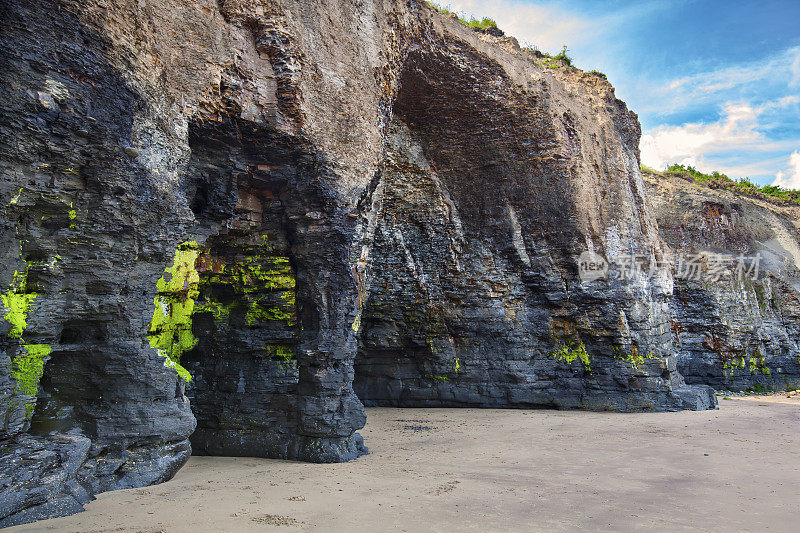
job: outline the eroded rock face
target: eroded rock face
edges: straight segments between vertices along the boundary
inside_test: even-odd
[[[4,5],[0,199],[5,213],[1,221],[3,305],[0,384],[3,476],[0,482],[3,526],[77,508],[99,491],[157,483],[171,477],[190,455],[189,438],[198,422],[207,435],[225,401],[236,413],[222,412],[222,428],[238,431],[237,418],[254,427],[263,445],[225,441],[233,434],[215,435],[211,451],[329,461],[350,459],[366,451],[356,430],[364,425],[364,410],[351,388],[356,290],[348,263],[354,220],[348,213],[372,176],[380,151],[380,109],[391,83],[382,69],[392,62],[391,18],[382,2],[367,5],[186,2],[66,2],[25,1]],[[228,321],[213,329],[215,305],[239,300]],[[182,362],[198,374],[188,392],[197,402],[197,418],[190,411]],[[260,272],[260,291],[217,291],[250,284]],[[315,46],[332,34],[341,36],[341,48]],[[57,445],[61,438],[91,443],[88,449]],[[230,371],[211,356],[230,352]],[[204,406],[210,383],[219,403]],[[214,262],[230,269],[215,281]],[[242,278],[233,284],[218,283],[232,272]],[[341,11],[338,24],[326,16],[332,9]],[[286,299],[286,276],[292,280],[291,299]],[[270,440],[277,434],[286,435],[282,447]]]
[[[661,234],[677,256],[690,259],[704,253],[701,268],[695,269],[676,263],[684,271],[675,275],[675,290],[672,305],[672,327],[679,370],[688,383],[709,384],[719,389],[742,390],[762,388],[772,390],[796,389],[800,384],[800,351],[798,345],[800,330],[800,235],[798,228],[800,209],[796,206],[784,206],[718,189],[710,189],[676,175],[647,174],[648,196],[658,219]]]
[[[635,251],[655,265],[662,253],[656,229],[644,200],[644,189],[638,166],[639,124],[602,78],[568,69],[531,68],[531,58],[513,49],[486,51],[492,44],[505,41],[488,37],[477,42],[467,28],[438,21],[422,29],[421,44],[407,55],[386,144],[387,157],[367,199],[370,208],[365,215],[363,303],[359,356],[356,361],[356,390],[367,405],[528,407],[537,406],[625,410],[697,408],[713,403],[706,392],[684,389],[671,352],[668,304],[671,288],[670,272],[657,270],[653,276],[580,282],[577,257],[589,250],[608,256]]]
[[[475,32],[417,2],[259,1],[190,2],[181,0],[88,2],[25,0],[4,7],[0,128],[0,269],[4,314],[0,326],[0,526],[76,511],[96,493],[169,480],[194,450],[199,453],[277,457],[321,462],[350,460],[367,451],[357,430],[365,425],[364,403],[390,405],[548,406],[622,410],[704,408],[714,405],[708,388],[686,386],[677,370],[670,329],[671,272],[663,267],[645,275],[580,282],[576,260],[586,250],[608,255],[636,252],[657,266],[663,252],[637,163],[638,123],[602,77],[539,64],[512,39]]]
[[[103,53],[108,40],[80,22],[74,14],[48,4],[24,3],[4,4],[2,110],[0,130],[0,195],[4,213],[0,238],[4,317],[0,351],[3,378],[2,425],[2,506],[3,526],[40,514],[14,514],[58,498],[60,509],[77,509],[95,493],[116,488],[145,485],[168,479],[190,456],[188,437],[196,425],[176,374],[164,371],[163,361],[141,336],[153,312],[154,281],[160,275],[184,224],[173,206],[158,192],[146,168],[131,156],[130,145],[137,112],[145,103]],[[62,446],[59,439],[70,439],[81,445]]]

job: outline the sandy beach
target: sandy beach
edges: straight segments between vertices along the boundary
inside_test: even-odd
[[[747,530],[796,531],[800,517],[800,399],[783,396],[721,398],[719,411],[629,414],[584,412],[451,409],[368,409],[368,424],[362,432],[372,453],[351,463],[320,465],[251,458],[193,457],[172,481],[158,486],[100,494],[81,514],[14,528],[7,531],[142,532],[305,530],[340,531],[428,531],[635,530]]]

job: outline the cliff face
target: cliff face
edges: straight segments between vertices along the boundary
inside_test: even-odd
[[[363,298],[355,388],[367,405],[440,406],[545,406],[627,410],[696,407],[695,390],[685,399],[671,350],[667,302],[672,288],[669,272],[656,269],[653,274],[580,282],[577,257],[589,250],[608,256],[636,253],[655,266],[662,254],[656,228],[644,200],[644,187],[638,167],[639,124],[604,79],[569,68],[545,69],[507,40],[479,35],[455,22],[438,18],[422,27],[418,45],[410,51],[402,69],[388,133],[384,166],[371,185],[363,224]]]
[[[403,4],[196,2],[68,2],[25,1],[3,4],[1,145],[2,271],[4,317],[0,361],[2,465],[0,512],[4,525],[76,510],[97,492],[168,480],[190,455],[189,437],[198,425],[199,450],[328,461],[353,458],[364,451],[356,430],[364,425],[364,411],[351,388],[356,290],[348,262],[354,225],[353,207],[374,173],[381,151],[381,111],[390,94],[396,30],[405,14]],[[196,400],[196,417],[187,398]]]
[[[676,272],[674,297],[672,303],[672,328],[679,370],[688,383],[709,384],[719,389],[744,390],[759,387],[778,390],[795,389],[800,386],[800,248],[800,207],[773,203],[703,186],[676,175],[645,174],[648,196],[656,214],[662,236],[681,261],[675,262],[683,272]],[[696,258],[697,268],[692,269],[689,263]]]
[[[358,432],[366,419],[361,401],[384,405],[550,406],[621,410],[707,408],[715,402],[707,387],[686,387],[676,367],[670,323],[672,281],[638,166],[639,124],[604,79],[564,66],[547,65],[509,39],[477,33],[417,2],[263,1],[22,1],[3,7],[0,133],[0,235],[3,319],[0,323],[0,526],[73,512],[100,491],[157,483],[170,478],[192,453],[268,456],[315,461],[345,461],[366,452]],[[611,257],[635,252],[651,269],[590,280],[578,276],[578,257],[586,250]]]

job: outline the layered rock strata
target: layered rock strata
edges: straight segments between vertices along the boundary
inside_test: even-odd
[[[519,48],[514,39],[474,31],[418,2],[317,0],[133,1],[22,0],[3,6],[0,97],[0,278],[4,320],[0,321],[0,526],[73,512],[99,492],[162,482],[175,474],[191,452],[288,458],[319,462],[351,460],[366,451],[358,431],[365,423],[364,405],[549,407],[631,410],[706,408],[715,403],[707,387],[687,387],[676,369],[671,324],[672,279],[638,167],[639,122],[604,79]],[[611,256],[635,253],[653,268],[582,281],[577,262],[584,251]]]
[[[718,389],[741,390],[793,390],[800,387],[800,249],[800,206],[747,196],[698,184],[689,177],[673,174],[650,174],[645,175],[648,192],[663,237],[677,257],[674,294],[671,306],[673,339],[679,370],[687,382],[711,385]]]

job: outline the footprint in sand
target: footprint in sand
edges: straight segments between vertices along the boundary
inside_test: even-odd
[[[266,514],[249,518],[250,520],[257,523],[275,526],[298,526],[303,523],[289,516],[275,515]]]
[[[428,493],[438,496],[453,491],[460,482],[456,480],[452,480],[441,485],[440,485]]]

